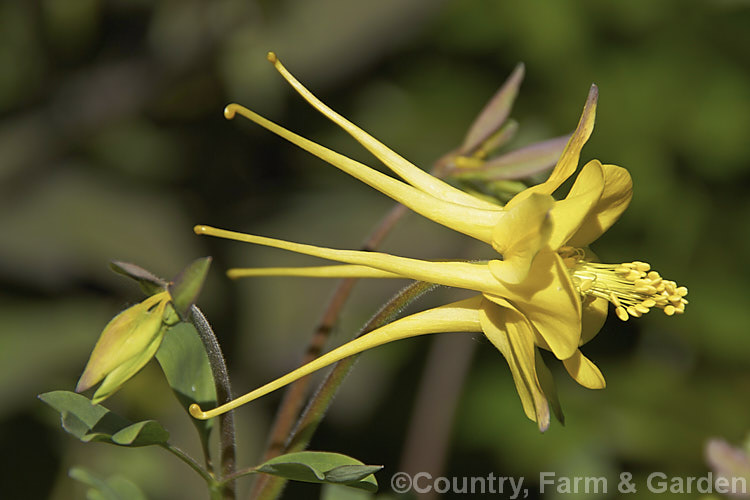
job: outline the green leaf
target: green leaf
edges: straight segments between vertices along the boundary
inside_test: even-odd
[[[158,277],[152,273],[134,264],[120,261],[112,261],[110,264],[111,269],[116,272],[132,279],[138,282],[144,292],[148,295],[152,295],[160,292],[166,289],[167,285],[166,281]]]
[[[342,484],[373,492],[377,490],[377,482],[373,474],[382,468],[382,466],[369,466],[351,457],[336,453],[325,452],[303,451],[279,456],[271,459],[258,467],[256,471],[266,473],[292,480],[305,482]]]
[[[115,475],[105,479],[99,477],[86,468],[80,467],[74,467],[69,470],[68,476],[91,487],[87,493],[87,498],[93,500],[147,500],[146,496],[136,484],[120,475]]]
[[[193,402],[204,408],[217,406],[217,399],[215,385],[208,357],[205,348],[195,327],[189,323],[180,323],[168,330],[163,339],[156,356],[170,386],[185,411]],[[215,419],[201,420],[190,418],[198,429],[202,440],[206,444]]]
[[[186,318],[190,308],[194,304],[198,297],[205,281],[212,259],[211,257],[204,257],[194,261],[185,268],[174,280],[168,287],[175,309],[182,319]]]
[[[342,465],[327,472],[325,477],[328,482],[335,483],[349,483],[359,481],[370,475],[375,473],[382,469],[382,466],[354,465]]]
[[[104,442],[124,446],[136,447],[163,444],[167,442],[169,434],[158,422],[151,420],[133,423],[100,405],[94,405],[87,397],[68,391],[54,391],[37,396],[41,400],[56,410],[61,414],[62,428],[84,442]]]
[[[111,439],[116,444],[124,446],[144,446],[161,443],[166,443],[169,438],[169,433],[157,421],[151,420],[146,420],[131,425],[120,430],[112,435]]]

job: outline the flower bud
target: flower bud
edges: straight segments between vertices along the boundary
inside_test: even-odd
[[[171,299],[167,290],[148,297],[143,301],[121,312],[108,323],[97,342],[76,388],[76,392],[82,392],[103,381],[92,399],[92,403],[96,404],[104,400],[121,387],[123,383],[134,375],[152,358],[158,349],[167,326],[163,323],[163,318],[167,312],[167,307]]]

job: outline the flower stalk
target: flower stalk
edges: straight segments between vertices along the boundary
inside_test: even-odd
[[[222,405],[231,401],[232,394],[230,381],[223,353],[216,337],[208,321],[197,306],[192,305],[190,309],[190,320],[195,327],[206,350],[211,368],[216,390],[217,402]],[[225,478],[234,475],[236,462],[236,438],[232,411],[219,417],[219,428],[221,477]],[[221,483],[222,496],[224,500],[233,500],[235,496],[235,485],[233,481]]]

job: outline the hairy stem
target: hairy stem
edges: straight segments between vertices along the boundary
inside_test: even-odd
[[[183,451],[170,443],[166,443],[159,445],[163,448],[174,455],[198,473],[206,482],[210,489],[213,489],[216,485],[216,480],[206,470],[201,467],[199,463]]]
[[[245,476],[252,474],[258,474],[258,466],[248,467],[237,470],[231,475],[223,478],[221,484],[228,483],[234,481],[239,478]]]
[[[215,383],[218,405],[225,404],[231,400],[231,387],[225,360],[217,339],[209,323],[198,307],[193,305],[190,311],[191,320],[199,334],[207,353]],[[229,477],[234,474],[236,458],[236,443],[233,416],[231,411],[219,416],[221,478]],[[223,500],[232,500],[236,499],[234,482],[222,483]]]

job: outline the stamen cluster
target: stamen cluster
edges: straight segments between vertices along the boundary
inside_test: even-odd
[[[624,321],[631,317],[639,317],[649,312],[654,307],[662,309],[667,316],[683,313],[688,302],[685,298],[688,292],[686,287],[677,285],[674,281],[664,279],[645,262],[635,261],[613,265],[587,261],[583,250],[565,246],[559,251],[571,273],[572,280],[583,297],[590,296],[602,298],[614,304],[617,317]]]

